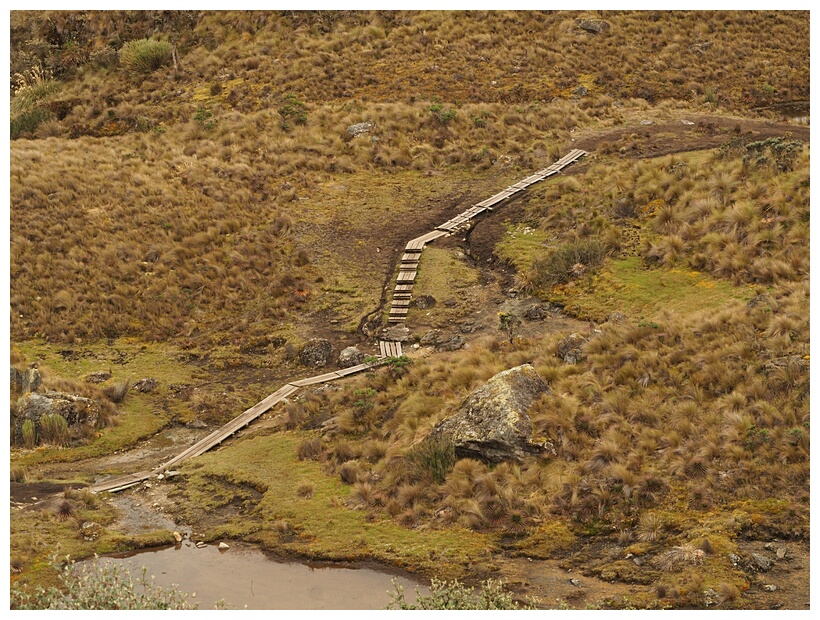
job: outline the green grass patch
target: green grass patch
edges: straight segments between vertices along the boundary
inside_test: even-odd
[[[612,312],[620,312],[632,318],[652,318],[662,311],[670,311],[684,315],[708,309],[718,309],[733,300],[750,300],[754,295],[754,289],[749,286],[738,286],[716,279],[697,271],[681,269],[646,269],[638,256],[610,262],[597,273],[555,288],[551,299],[564,304],[567,311],[582,318],[603,322]]]
[[[304,432],[288,432],[245,440],[213,453],[208,453],[184,465],[182,469],[188,480],[187,490],[176,500],[182,511],[200,509],[199,501],[208,500],[193,489],[206,488],[215,478],[233,484],[266,490],[256,509],[250,514],[244,514],[218,528],[225,535],[242,535],[269,548],[288,551],[311,557],[336,560],[359,560],[368,558],[392,563],[416,570],[427,569],[448,577],[460,576],[466,567],[486,555],[493,545],[493,537],[461,529],[419,531],[407,529],[384,518],[368,519],[366,511],[350,509],[343,504],[352,490],[335,475],[328,475],[318,462],[297,460],[297,445],[311,434]],[[313,494],[310,498],[298,497],[298,485],[309,481],[313,486]],[[282,519],[294,528],[296,537],[284,539],[281,535]]]
[[[525,273],[529,271],[535,259],[545,256],[547,243],[550,238],[550,234],[523,224],[516,225],[508,224],[505,236],[496,244],[495,253],[498,257],[512,264],[518,272]]]

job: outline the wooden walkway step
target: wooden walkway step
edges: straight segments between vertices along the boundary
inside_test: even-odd
[[[388,341],[380,340],[379,342],[381,357],[400,357],[403,355],[402,351],[402,347],[400,342]]]

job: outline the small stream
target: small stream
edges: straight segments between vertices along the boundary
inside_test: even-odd
[[[147,578],[153,576],[155,585],[165,588],[175,584],[180,591],[197,595],[191,600],[203,610],[212,609],[222,599],[228,609],[281,610],[369,610],[384,609],[392,601],[387,592],[396,592],[391,579],[402,585],[407,601],[415,601],[417,586],[424,595],[430,591],[421,581],[377,565],[341,565],[337,563],[319,562],[302,563],[277,561],[254,546],[231,541],[229,549],[220,550],[215,544],[198,548],[188,539],[178,545],[144,550],[103,557],[97,560],[123,566],[137,582],[145,567]]]

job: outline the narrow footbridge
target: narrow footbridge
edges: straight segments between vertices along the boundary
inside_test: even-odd
[[[365,363],[288,383],[220,428],[214,431],[179,454],[153,469],[103,480],[89,487],[92,492],[114,492],[122,490],[159,475],[186,460],[203,454],[255,420],[274,406],[294,393],[301,387],[337,380],[382,365],[392,358],[403,356],[401,342],[388,340],[379,340],[380,351],[375,361]],[[492,211],[495,206],[533,184],[560,172],[564,168],[586,155],[585,151],[575,149],[556,162],[483,201],[478,203],[431,231],[408,242],[402,255],[388,319],[388,323],[399,324],[405,323],[422,250],[427,243],[469,227],[478,215]]]

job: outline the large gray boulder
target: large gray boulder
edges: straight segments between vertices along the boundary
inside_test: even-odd
[[[456,414],[438,423],[430,434],[433,441],[447,440],[454,444],[456,456],[460,458],[473,458],[492,464],[510,460],[521,462],[527,455],[555,454],[552,444],[536,444],[531,442],[532,424],[527,412],[533,403],[543,394],[549,392],[549,387],[530,364],[525,364],[497,374],[467,397]]]
[[[309,367],[323,367],[329,364],[332,358],[333,350],[332,344],[328,340],[320,338],[314,338],[307,342],[300,353],[299,358],[302,364]]]
[[[65,418],[69,426],[75,426],[87,424],[95,428],[100,422],[100,405],[92,399],[71,394],[50,391],[43,394],[27,392],[17,400],[17,413],[14,419],[14,439],[16,443],[23,443],[22,425],[25,420],[29,419],[34,422],[36,428],[40,429],[40,420],[44,415],[57,414]]]

